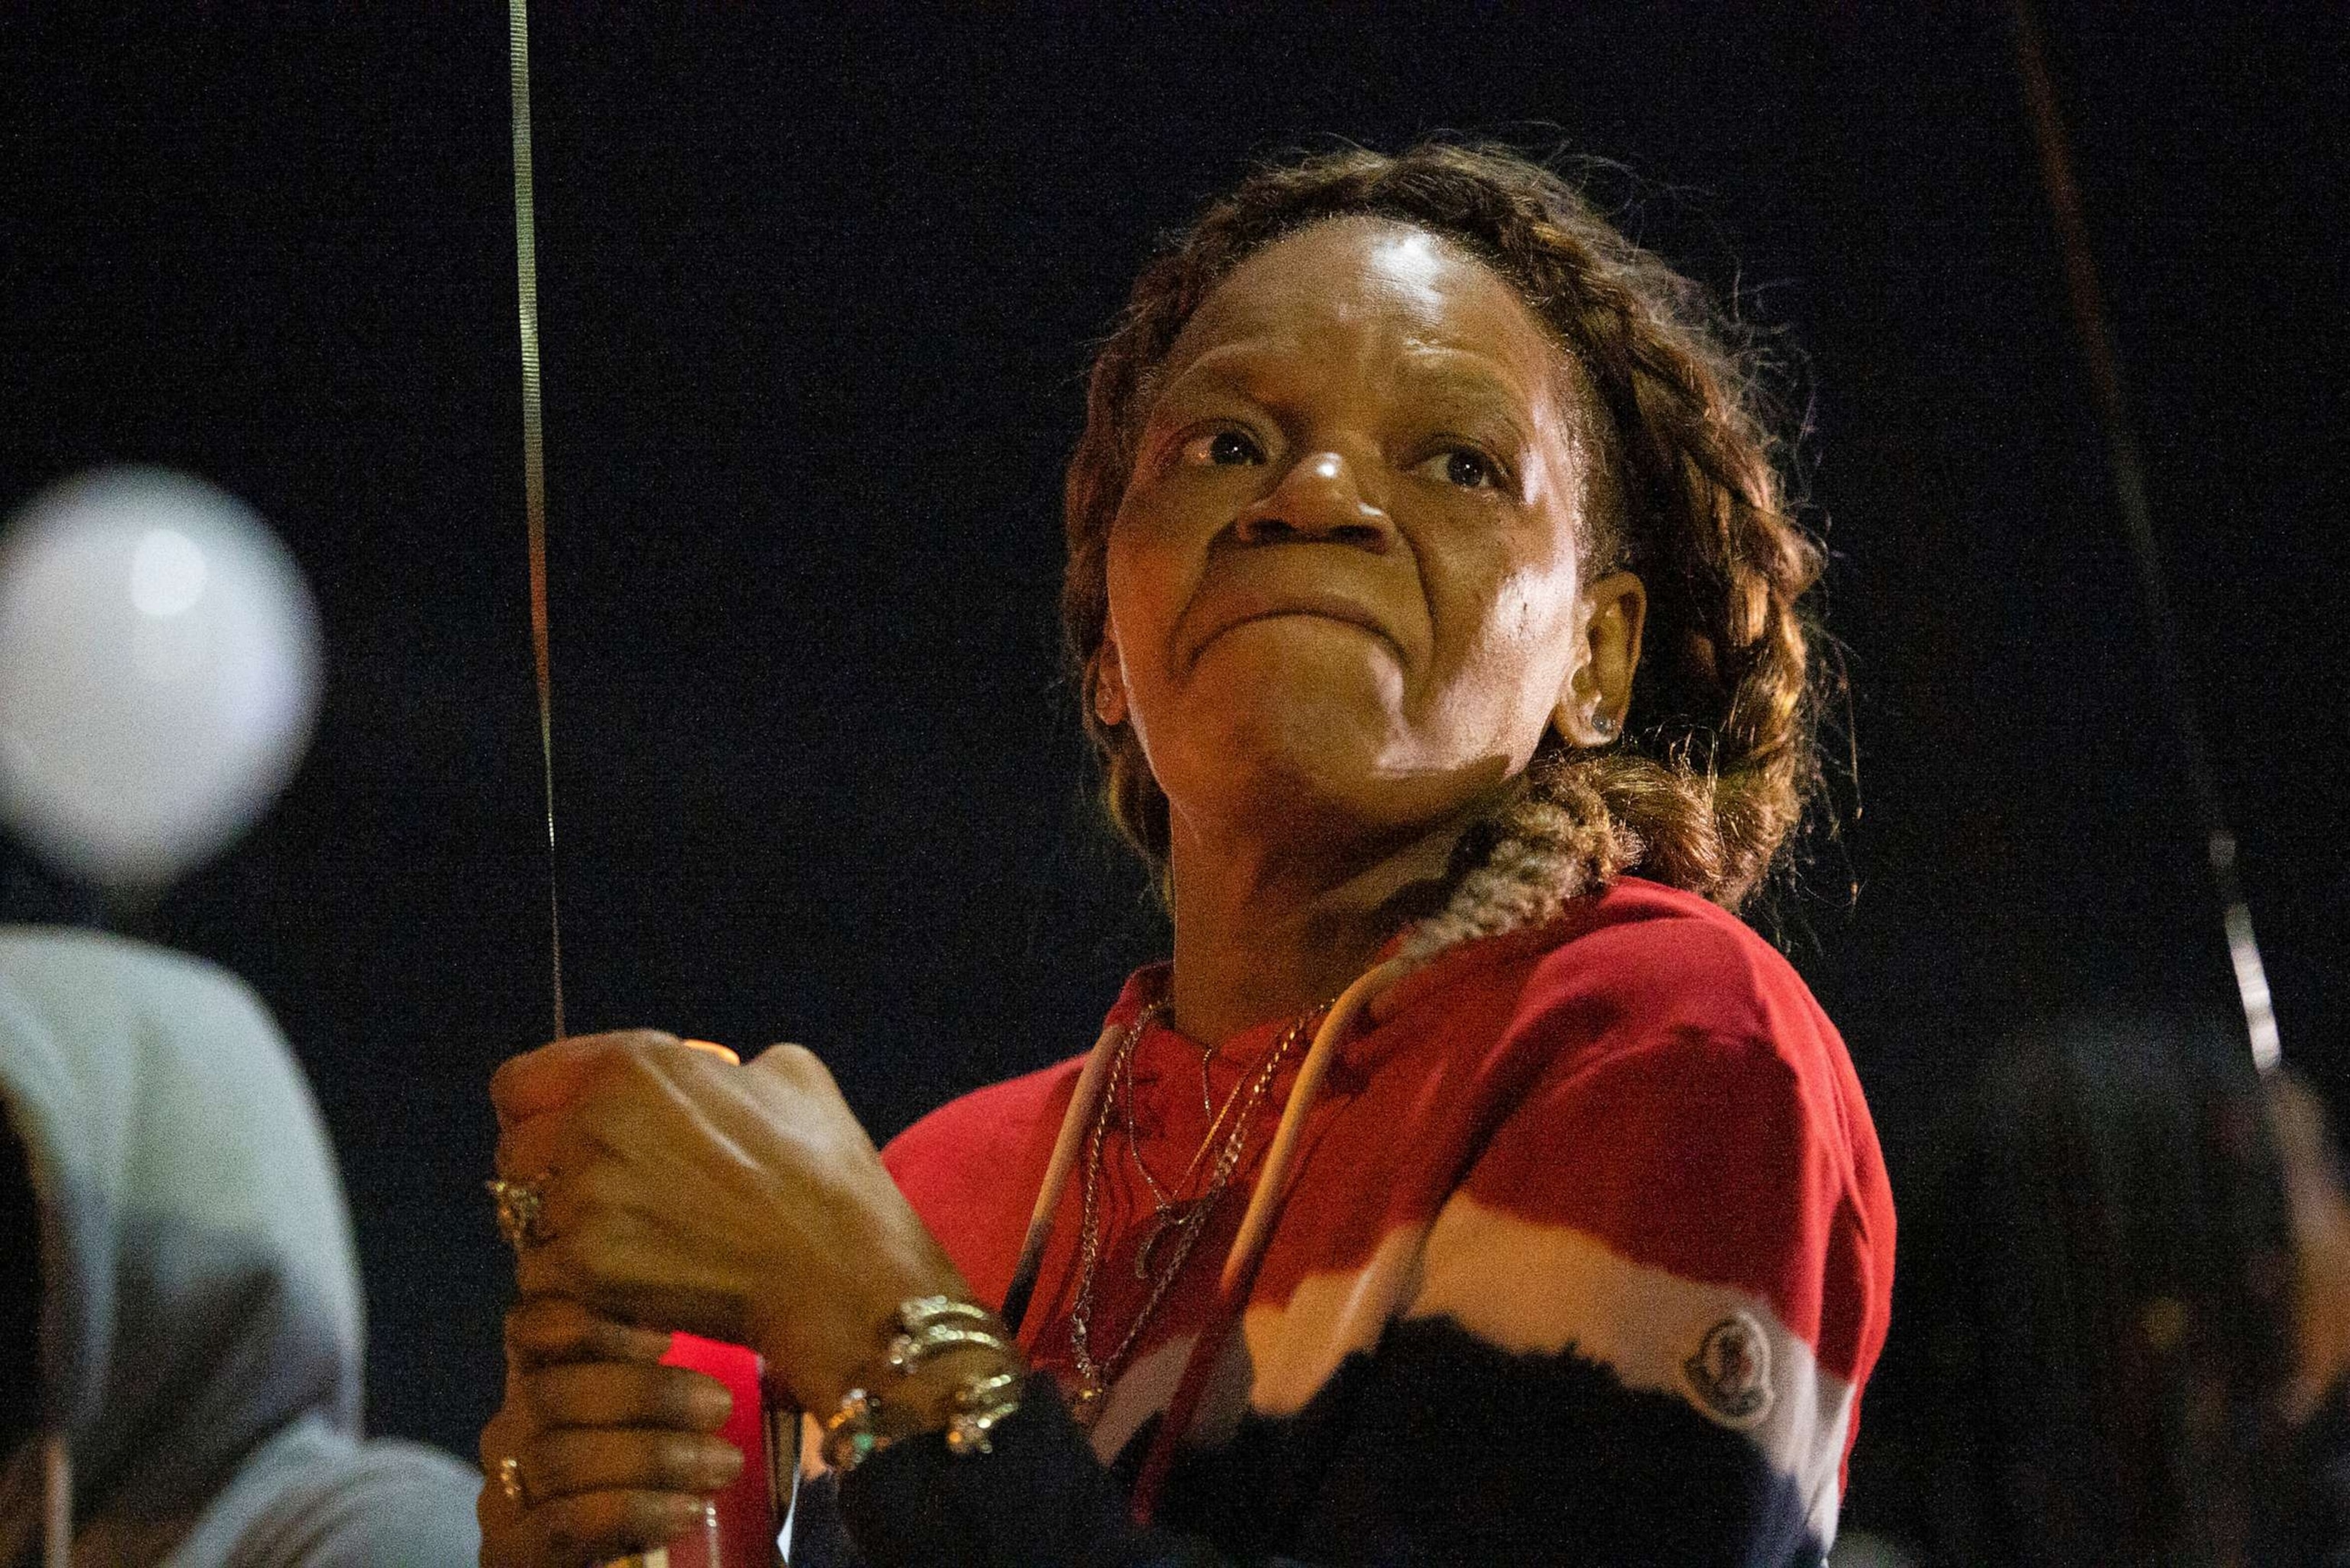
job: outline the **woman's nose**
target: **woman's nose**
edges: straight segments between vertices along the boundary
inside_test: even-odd
[[[1333,449],[1302,454],[1282,476],[1280,482],[1240,515],[1235,529],[1243,543],[1260,544],[1312,540],[1345,544],[1383,554],[1395,541],[1395,530],[1387,512],[1364,492],[1351,460]]]

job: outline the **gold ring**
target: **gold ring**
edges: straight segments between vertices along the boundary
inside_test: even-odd
[[[495,1202],[495,1220],[504,1240],[516,1250],[542,1244],[552,1238],[543,1220],[544,1189],[548,1178],[545,1175],[526,1180],[491,1179],[484,1185]]]
[[[501,1491],[508,1501],[518,1506],[527,1506],[526,1494],[518,1457],[507,1456],[498,1459],[495,1469],[496,1480]]]

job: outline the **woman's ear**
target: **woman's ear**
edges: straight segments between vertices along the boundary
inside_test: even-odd
[[[1126,722],[1128,710],[1121,662],[1115,641],[1106,635],[1091,661],[1091,699],[1095,717],[1104,727],[1114,729]]]
[[[1571,744],[1590,749],[1611,743],[1623,732],[1640,652],[1646,613],[1645,587],[1631,572],[1616,572],[1591,583],[1584,596],[1583,657],[1578,660],[1553,718],[1555,729]]]

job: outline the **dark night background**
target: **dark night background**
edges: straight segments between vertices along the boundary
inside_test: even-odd
[[[1163,940],[1142,884],[1096,825],[1056,648],[1059,465],[1079,425],[1083,364],[1157,234],[1265,153],[1340,136],[1387,148],[1445,129],[1621,161],[1600,185],[1629,228],[1776,327],[1809,418],[1810,518],[1835,551],[1825,607],[1850,655],[1860,804],[1777,910],[1779,935],[1847,1034],[1877,1111],[1895,1177],[1978,1044],[2025,1012],[2119,1001],[2229,1017],[2235,1002],[2064,301],[2000,5],[1503,7],[1119,7],[1119,20],[1010,7],[956,20],[765,5],[539,7],[534,59],[566,943],[574,1028],[649,1023],[747,1046],[788,1035],[822,1051],[879,1136],[960,1089],[1085,1047],[1118,978]],[[225,962],[259,987],[308,1067],[341,1147],[367,1265],[374,1425],[467,1452],[494,1396],[507,1262],[485,1216],[488,1070],[546,1030],[545,869],[527,641],[504,7],[195,7],[196,19],[0,19],[0,507],[104,459],[185,465],[248,499],[286,535],[323,602],[331,667],[316,749],[274,817],[130,928]],[[2343,585],[2345,150],[2350,30],[2338,8],[2049,4],[2050,47],[2151,477],[2194,693],[2211,732],[2289,1053],[2344,1108],[2350,1081]]]

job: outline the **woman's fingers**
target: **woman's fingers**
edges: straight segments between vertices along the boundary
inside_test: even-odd
[[[783,1369],[801,1400],[829,1407],[873,1353],[874,1324],[908,1296],[967,1291],[951,1261],[909,1205],[825,1066],[805,1048],[782,1044],[741,1065],[689,1047],[672,1036],[639,1032],[561,1042],[505,1064],[493,1085],[501,1124],[496,1168],[507,1182],[540,1183],[531,1240],[518,1251],[515,1282],[525,1298],[568,1297],[606,1316],[749,1345]],[[517,1346],[518,1360],[628,1359],[597,1351],[534,1342]]]
[[[723,1386],[685,1369],[638,1364],[564,1365],[523,1375],[517,1392],[520,1412],[501,1412],[482,1443],[487,1480],[479,1509],[487,1550],[484,1560],[504,1568],[583,1568],[671,1542],[700,1524],[712,1495],[739,1477],[744,1461],[738,1449],[712,1434],[731,1403]],[[608,1414],[622,1418],[673,1418],[692,1422],[691,1429],[643,1426],[567,1426],[554,1421]],[[506,1496],[499,1461],[509,1459],[517,1495]]]
[[[519,1568],[521,1560],[516,1554],[525,1530],[520,1501],[507,1496],[500,1480],[502,1462],[518,1454],[531,1435],[527,1421],[514,1409],[511,1379],[507,1402],[484,1427],[479,1441],[479,1459],[484,1480],[477,1501],[477,1517],[485,1542],[483,1563],[495,1568]]]
[[[730,1414],[732,1398],[724,1386],[697,1371],[659,1364],[671,1336],[602,1318],[571,1299],[544,1297],[524,1300],[506,1314],[508,1375],[505,1404],[484,1430],[480,1451],[486,1479],[479,1506],[486,1563],[500,1568],[584,1568],[672,1541],[700,1526],[711,1495],[738,1477],[744,1460],[737,1449],[713,1435]]]
[[[519,1459],[523,1485],[533,1511],[559,1498],[602,1491],[671,1492],[706,1497],[723,1489],[739,1475],[744,1462],[741,1451],[721,1438],[703,1433],[650,1428],[556,1428],[538,1431]]]
[[[524,1394],[541,1428],[638,1428],[711,1434],[723,1427],[732,1408],[733,1397],[723,1384],[700,1372],[674,1366],[612,1362],[588,1362],[545,1366],[524,1376]]]
[[[556,1155],[567,1130],[565,1120],[559,1114],[545,1113],[526,1119],[509,1122],[503,1127],[493,1150],[493,1167],[504,1179],[520,1182],[544,1182],[556,1171]]]
[[[670,1492],[621,1490],[566,1496],[530,1509],[523,1529],[536,1543],[529,1557],[533,1568],[585,1568],[673,1542],[702,1523],[708,1505],[701,1497]]]
[[[583,1085],[616,1054],[635,1048],[679,1045],[678,1038],[659,1031],[633,1030],[561,1040],[506,1061],[493,1074],[490,1085],[491,1096],[502,1128],[561,1107],[575,1098]]]
[[[546,1295],[523,1300],[506,1314],[505,1338],[509,1353],[522,1369],[579,1362],[657,1364],[671,1346],[671,1334],[628,1325],[598,1314],[570,1297]]]

